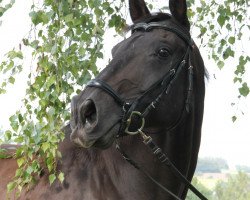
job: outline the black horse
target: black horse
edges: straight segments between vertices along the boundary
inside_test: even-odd
[[[163,13],[151,14],[143,0],[130,0],[129,5],[131,17],[134,24],[131,27],[132,35],[115,46],[112,51],[113,59],[105,69],[93,80],[89,82],[84,90],[72,99],[72,117],[70,125],[65,127],[65,139],[59,146],[63,156],[57,167],[61,171],[65,173],[65,179],[62,185],[57,181],[50,186],[48,182],[48,174],[44,173],[37,184],[31,190],[22,192],[20,199],[60,199],[103,200],[152,200],[185,199],[188,188],[187,183],[178,175],[179,171],[188,181],[192,179],[196,166],[200,142],[205,87],[204,82],[204,64],[198,49],[192,40],[189,32],[190,26],[187,16],[187,10],[186,1],[176,0],[170,0],[169,7],[172,15]],[[0,160],[0,193],[5,194],[5,186],[14,174],[17,162],[13,159]],[[4,195],[0,195],[0,199],[4,199]],[[152,148],[154,153],[150,153]]]

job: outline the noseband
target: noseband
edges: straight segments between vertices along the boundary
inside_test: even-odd
[[[143,130],[145,122],[145,117],[149,114],[151,110],[155,109],[157,105],[160,101],[164,95],[168,95],[174,82],[175,82],[183,68],[186,66],[188,67],[188,81],[187,94],[185,103],[185,107],[181,115],[183,115],[184,111],[189,112],[190,110],[192,93],[193,89],[193,67],[190,61],[190,54],[193,47],[193,41],[191,38],[190,34],[186,31],[168,26],[162,22],[152,22],[150,23],[141,23],[135,24],[132,29],[132,33],[139,31],[143,31],[147,32],[153,29],[163,29],[167,31],[172,32],[184,41],[187,45],[187,49],[181,60],[159,80],[155,83],[140,96],[131,103],[126,102],[110,85],[103,81],[99,79],[93,79],[87,83],[86,87],[93,87],[98,88],[102,90],[108,94],[114,99],[116,103],[122,107],[123,114],[121,119],[120,126],[117,136],[118,138],[127,134],[130,135],[140,134],[142,136],[144,144],[148,146],[161,162],[166,164],[175,175],[178,178],[192,191],[202,200],[208,199],[202,195],[186,178],[174,165],[169,159],[165,153],[153,142],[152,138],[144,133]],[[130,159],[125,152],[124,152],[117,143],[117,149],[128,162],[136,168],[140,170],[153,182],[173,197],[180,200],[180,198],[167,189],[159,183],[145,171],[139,167],[137,163]],[[150,104],[146,106],[143,112],[140,112],[136,110],[137,107],[143,99],[153,91],[157,89],[159,91],[157,96]],[[134,117],[140,118],[140,124],[136,131],[129,130],[131,122]],[[173,127],[174,127],[178,124],[182,117],[180,118]]]

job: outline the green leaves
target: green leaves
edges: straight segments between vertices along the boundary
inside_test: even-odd
[[[24,166],[22,165],[25,163],[25,159],[22,157],[18,159],[17,160],[18,167]]]
[[[241,200],[245,200],[250,198],[250,193],[249,188],[250,182],[250,178],[248,174],[242,171],[240,171],[236,174],[229,175],[229,176],[226,181],[221,181],[217,183],[213,191],[213,198],[210,199],[221,200],[225,200],[234,199]]]
[[[7,187],[7,191],[10,192],[17,186],[17,183],[15,182],[12,182],[8,183]]]
[[[249,92],[250,92],[249,87],[245,81],[242,85],[241,89],[240,87],[239,90],[240,94],[245,97],[248,96]]]
[[[14,5],[15,1],[16,0],[10,0],[7,2],[9,3],[5,2],[5,5],[1,5],[0,8],[0,17],[2,17],[6,11],[7,11]]]
[[[9,84],[14,84],[15,82],[15,76],[21,72],[22,71],[22,67],[20,63],[21,63],[24,57],[23,58],[23,54],[20,50],[16,50],[14,49],[10,51],[5,55],[7,60],[3,60],[0,64],[0,74],[1,72],[4,76],[0,78],[0,94],[2,94],[6,92],[6,88],[8,85]]]
[[[222,69],[223,68],[225,63],[224,62],[220,60],[217,64],[217,66],[220,68],[218,69]]]
[[[207,48],[208,56],[216,62],[219,69],[226,68],[224,67],[231,68],[235,73],[235,77],[233,77],[233,82],[237,84],[241,83],[240,84],[239,93],[240,96],[245,96],[249,95],[249,90],[247,85],[248,81],[245,75],[247,69],[246,67],[249,63],[250,59],[248,54],[245,49],[247,49],[249,45],[244,41],[248,37],[247,32],[249,29],[249,21],[248,8],[243,1],[236,2],[234,1],[223,1],[219,2],[214,0],[212,0],[208,3],[205,3],[205,1],[195,2],[192,3],[191,9],[197,12],[188,16],[192,19],[189,21],[196,21],[193,25],[197,27],[200,31],[199,37],[203,38],[202,39],[203,48]],[[237,66],[233,66],[232,64],[235,60],[240,62]]]
[[[5,159],[10,157],[12,156],[8,155],[6,150],[5,149],[1,149],[0,147],[0,159]]]
[[[228,38],[228,42],[233,45],[235,42],[235,37],[232,36]]]
[[[41,149],[44,151],[42,152],[46,152],[50,147],[50,146],[49,142],[46,142],[42,144]]]
[[[241,76],[245,74],[245,65],[250,61],[250,57],[248,56],[240,56],[239,59],[239,63],[236,67],[235,73],[237,76]]]
[[[43,24],[47,24],[49,21],[50,14],[49,16],[48,13],[44,13],[46,12],[41,10],[39,11],[34,11],[30,12],[29,16],[30,16],[32,21],[35,26],[41,23]]]
[[[11,140],[12,136],[12,132],[9,130],[6,131],[4,137],[5,135],[5,140],[7,141]]]
[[[234,83],[238,83],[238,81],[241,85],[239,89],[238,89],[241,96],[246,97],[249,95],[250,90],[248,85],[247,82],[243,82],[243,77],[245,73],[246,69],[246,67],[245,67],[250,60],[250,57],[248,56],[240,56],[239,60],[239,64],[236,66],[234,81],[233,79]]]
[[[55,174],[50,174],[49,177],[50,186],[56,179],[56,175]]]
[[[111,14],[111,19],[109,21],[109,25],[108,23],[109,27],[113,28],[111,27],[115,27],[115,29],[118,33],[122,31],[122,30],[125,26],[125,24],[126,24],[124,19],[119,15],[115,14],[113,14],[112,16]]]
[[[237,117],[235,116],[234,117],[233,115],[232,120],[234,123],[237,119]]]
[[[22,109],[9,118],[11,129],[5,133],[6,140],[23,144],[16,152],[17,162],[19,168],[13,183],[8,186],[10,190],[19,186],[22,188],[26,184],[35,180],[36,175],[40,173],[41,167],[37,160],[42,162],[49,173],[49,181],[51,185],[58,178],[60,182],[63,182],[64,176],[62,172],[56,172],[57,158],[61,156],[57,149],[58,143],[63,140],[64,136],[60,129],[70,117],[70,112],[68,108],[72,95],[96,74],[98,73],[97,64],[98,59],[103,58],[103,36],[106,29],[111,27],[120,31],[124,25],[125,21],[120,13],[120,9],[124,4],[111,1],[102,1],[96,0],[82,1],[64,0],[60,1],[44,0],[44,4],[32,5],[31,10],[29,14],[33,27],[32,35],[22,39],[22,47],[21,43],[18,50],[14,49],[6,54],[7,60],[0,63],[0,71],[6,74],[7,78],[1,83],[0,93],[4,93],[7,85],[15,83],[15,75],[20,72],[26,67],[31,68],[28,77],[26,95]],[[20,62],[26,57],[24,53],[28,47],[32,52],[34,62],[31,66],[23,66]],[[0,13],[4,10],[0,8]]]
[[[222,27],[224,26],[226,20],[225,16],[221,15],[219,15],[217,19],[218,24]]]
[[[60,181],[62,184],[65,178],[63,173],[61,171],[58,176],[59,181]]]
[[[11,59],[11,60],[16,58],[23,59],[23,53],[21,51],[17,51],[13,50],[11,52],[10,50],[7,54],[8,58]]]
[[[10,78],[9,76],[8,82],[12,84],[16,83],[15,82],[15,79],[12,75]]]
[[[231,48],[230,46],[228,47],[227,47],[223,53],[223,59],[225,60],[230,57],[234,57],[235,53]]]

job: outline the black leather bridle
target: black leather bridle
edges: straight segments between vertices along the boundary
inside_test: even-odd
[[[169,92],[173,84],[184,67],[188,67],[188,81],[187,94],[185,103],[185,107],[181,115],[182,116],[184,112],[189,112],[190,110],[192,93],[193,89],[193,66],[191,65],[190,56],[193,46],[193,41],[189,33],[178,28],[173,28],[168,26],[162,22],[151,22],[149,23],[141,23],[135,24],[132,29],[132,33],[136,31],[149,31],[153,29],[163,29],[174,33],[180,38],[187,44],[187,49],[180,61],[159,80],[155,83],[140,96],[131,103],[126,102],[110,85],[103,81],[99,79],[94,79],[88,82],[86,86],[98,88],[104,91],[112,97],[122,108],[123,114],[120,123],[120,127],[117,136],[118,138],[127,134],[132,135],[140,134],[142,136],[144,144],[148,146],[161,162],[166,164],[176,177],[180,179],[184,184],[202,200],[208,199],[202,195],[186,178],[174,165],[169,159],[165,153],[155,144],[150,136],[146,135],[143,131],[145,121],[145,117],[149,114],[151,110],[156,108],[157,105],[160,101],[163,95],[167,95]],[[180,200],[180,198],[167,189],[159,183],[144,170],[135,162],[131,159],[128,156],[121,148],[117,142],[117,148],[118,150],[126,160],[136,168],[140,170],[153,182],[173,197]],[[158,89],[159,91],[157,96],[150,104],[146,106],[143,112],[140,112],[136,110],[137,107],[142,100],[153,91]],[[139,118],[141,123],[137,130],[133,131],[129,130],[131,122],[134,117]],[[176,124],[183,118],[181,116]]]

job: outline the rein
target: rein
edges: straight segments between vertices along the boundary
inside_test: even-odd
[[[166,154],[153,142],[152,138],[143,132],[143,130],[145,123],[145,117],[149,114],[151,110],[155,109],[157,105],[161,100],[164,95],[168,95],[171,89],[173,84],[176,80],[183,69],[188,63],[188,81],[187,94],[185,102],[185,106],[181,115],[179,119],[172,128],[177,126],[182,119],[185,112],[190,113],[191,100],[193,88],[193,67],[190,60],[190,55],[193,45],[193,41],[188,33],[185,32],[176,28],[169,28],[166,24],[159,22],[152,22],[150,23],[139,23],[135,25],[132,29],[132,34],[136,31],[149,31],[157,28],[166,30],[174,33],[184,41],[188,46],[186,51],[180,62],[177,63],[175,67],[170,70],[159,80],[155,83],[147,90],[143,94],[137,98],[131,103],[129,103],[124,100],[120,96],[112,87],[105,82],[99,79],[94,79],[88,82],[86,86],[98,88],[104,91],[112,97],[122,108],[123,113],[117,137],[118,138],[127,134],[130,135],[134,135],[138,134],[141,135],[144,144],[151,149],[152,153],[158,158],[160,162],[166,165],[179,180],[183,183],[195,194],[202,200],[207,200],[186,178],[174,165],[170,160]],[[153,183],[157,185],[170,195],[176,199],[182,200],[158,182],[149,174],[144,170],[135,162],[131,159],[128,156],[121,148],[117,142],[116,147],[119,152],[120,152],[124,159],[150,179]],[[148,105],[145,107],[144,111],[140,112],[136,110],[137,105],[141,102],[143,98],[151,92],[158,88],[160,88],[160,91],[156,98]],[[137,130],[133,131],[129,130],[132,121],[135,117],[140,119],[140,124]]]

